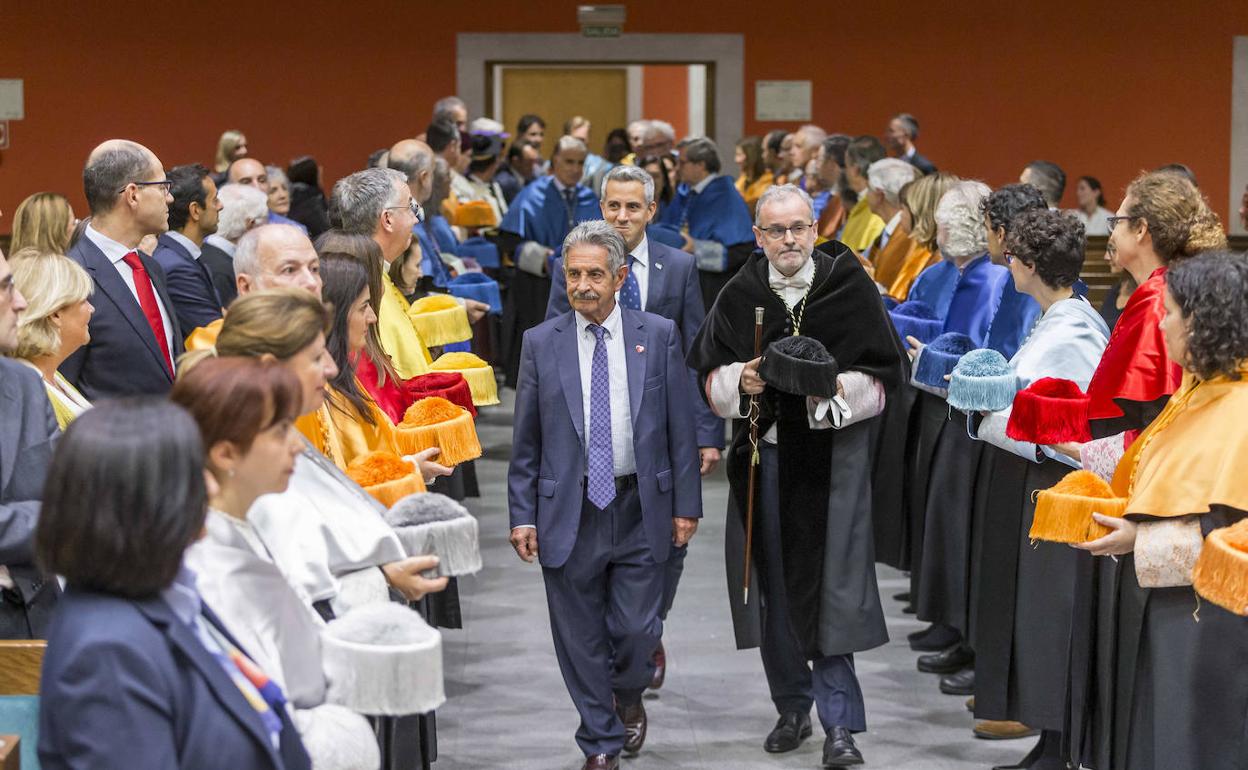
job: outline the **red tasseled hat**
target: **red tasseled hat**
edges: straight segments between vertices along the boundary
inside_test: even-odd
[[[1042,378],[1016,395],[1005,433],[1011,439],[1045,445],[1068,442],[1085,442],[1091,440],[1088,418],[1088,398],[1075,382],[1066,379],[1052,378]]]
[[[457,372],[434,372],[414,377],[403,383],[403,390],[415,400],[434,396],[443,398],[458,406],[462,407],[475,417],[478,413],[473,403],[470,387],[463,375]]]

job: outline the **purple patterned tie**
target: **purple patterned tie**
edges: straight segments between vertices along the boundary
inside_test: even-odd
[[[588,438],[588,474],[587,497],[598,508],[604,510],[613,500],[616,494],[612,441],[610,379],[604,327],[591,323],[587,328],[594,334],[596,340],[592,357],[590,399],[590,434]]]

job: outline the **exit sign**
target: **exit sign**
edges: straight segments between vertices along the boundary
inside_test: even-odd
[[[621,33],[621,27],[610,25],[591,25],[582,27],[582,32],[584,36],[591,38],[609,38],[620,37]]]

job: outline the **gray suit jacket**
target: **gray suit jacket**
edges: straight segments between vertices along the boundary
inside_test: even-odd
[[[33,564],[33,537],[41,505],[44,484],[55,444],[60,434],[44,385],[37,374],[18,362],[0,356],[0,563],[7,567],[22,606],[0,601],[0,636],[7,638],[42,637],[58,592],[55,580],[43,576]]]

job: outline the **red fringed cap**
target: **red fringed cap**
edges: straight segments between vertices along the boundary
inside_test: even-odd
[[[1091,440],[1088,418],[1089,399],[1075,382],[1066,379],[1052,378],[1041,378],[1016,395],[1005,433],[1011,439],[1045,445],[1069,442],[1085,442]]]
[[[414,401],[429,397],[441,397],[458,406],[462,407],[475,417],[478,413],[473,403],[470,387],[463,375],[457,372],[433,372],[411,378],[404,383],[403,388]]]

